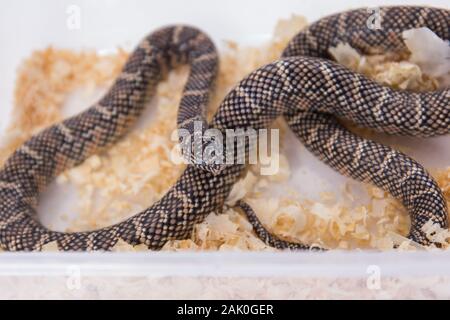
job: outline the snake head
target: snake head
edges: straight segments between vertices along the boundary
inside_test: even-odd
[[[189,121],[186,121],[178,127],[178,132],[181,149],[182,154],[187,163],[201,170],[217,175],[223,171],[227,165],[223,162],[224,156],[224,150],[222,133],[218,129],[208,128],[208,125],[203,118],[193,118]]]
[[[224,170],[227,165],[223,163],[222,150],[214,141],[209,141],[203,140],[197,147],[193,146],[198,152],[192,152],[186,155],[188,162],[195,167],[203,171],[206,171],[216,176]]]

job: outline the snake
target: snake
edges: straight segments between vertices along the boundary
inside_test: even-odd
[[[348,44],[360,53],[368,55],[406,52],[402,35],[403,31],[414,28],[429,28],[442,39],[450,39],[450,10],[413,6],[393,6],[374,9],[359,9],[332,15],[321,19],[296,35],[288,44],[281,57],[314,57],[320,59],[313,62],[308,61],[308,67],[299,65],[307,74],[312,73],[293,108],[287,108],[284,115],[289,126],[296,136],[309,151],[332,168],[344,175],[366,183],[371,183],[387,191],[402,202],[411,216],[411,226],[408,238],[422,245],[430,245],[431,241],[422,228],[429,221],[443,228],[448,229],[447,205],[440,189],[428,172],[418,163],[406,155],[389,147],[355,135],[339,122],[339,116],[364,127],[387,134],[420,137],[428,137],[450,133],[450,89],[435,92],[417,93],[394,90],[388,87],[379,86],[357,73],[349,77],[348,71],[331,63],[332,58],[329,49],[341,43]],[[258,236],[268,244],[280,249],[305,249],[304,245],[282,240],[267,231],[247,203],[241,201],[236,204],[245,212]],[[370,18],[378,18],[382,24],[377,28],[369,28]]]
[[[130,55],[122,70],[107,93],[96,103],[83,112],[53,125],[34,135],[21,146],[9,157],[0,171],[0,248],[12,251],[22,251],[41,250],[48,242],[56,242],[59,250],[74,251],[110,250],[120,238],[132,245],[143,243],[150,248],[160,248],[167,240],[188,237],[193,225],[199,222],[204,215],[217,207],[234,181],[237,170],[229,170],[226,176],[209,177],[202,173],[189,168],[161,199],[151,207],[118,224],[94,231],[69,233],[52,231],[41,225],[37,218],[36,209],[39,195],[58,174],[81,163],[90,156],[108,148],[126,134],[144,110],[145,102],[154,95],[156,86],[170,70],[182,64],[188,64],[190,68],[189,76],[184,87],[177,117],[177,127],[193,133],[193,125],[197,120],[207,127],[205,117],[207,104],[217,75],[218,65],[218,55],[214,43],[205,33],[192,26],[175,25],[161,28],[146,36]],[[202,162],[193,165],[200,171],[213,170],[211,166],[202,169]],[[216,184],[222,186],[217,190],[213,189]],[[190,160],[195,155],[189,154]]]
[[[188,165],[177,181],[161,199],[145,210],[117,224],[93,231],[77,232],[61,232],[49,230],[38,221],[36,211],[39,195],[58,174],[110,146],[127,133],[142,112],[145,100],[152,96],[155,87],[167,71],[183,63],[190,65],[190,71],[179,107],[177,127],[192,132],[193,123],[199,121],[220,132],[242,128],[265,129],[279,116],[285,117],[290,127],[307,148],[338,171],[356,179],[370,182],[388,191],[405,205],[411,215],[411,229],[408,237],[422,244],[429,244],[429,240],[421,227],[429,220],[444,228],[448,227],[446,204],[440,189],[428,172],[412,158],[387,146],[357,136],[343,127],[337,119],[345,119],[385,133],[428,137],[450,133],[450,94],[449,89],[422,93],[395,90],[379,84],[332,61],[327,52],[328,48],[341,40],[364,52],[406,49],[400,36],[403,30],[426,26],[443,39],[449,39],[450,12],[446,9],[401,6],[380,8],[383,17],[382,30],[373,30],[367,27],[368,12],[364,9],[351,10],[321,19],[292,39],[280,59],[259,68],[245,77],[226,96],[209,124],[205,119],[205,110],[217,72],[218,58],[213,42],[201,31],[192,27],[177,25],[157,30],[144,39],[133,52],[113,85],[100,101],[81,113],[49,127],[31,137],[10,156],[0,170],[0,247],[6,250],[21,251],[41,250],[46,243],[56,242],[59,250],[76,251],[110,250],[120,239],[131,245],[144,244],[150,249],[159,250],[170,240],[190,238],[195,225],[203,221],[207,215],[222,208],[233,186],[246,171],[246,164],[235,163],[214,167],[210,164],[196,163]],[[245,212],[257,235],[267,243],[278,248],[311,249],[311,245],[286,241],[268,232],[247,203],[240,201],[236,204]]]

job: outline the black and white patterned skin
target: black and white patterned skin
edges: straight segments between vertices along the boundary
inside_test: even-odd
[[[355,135],[338,122],[338,116],[383,133],[424,137],[450,133],[450,90],[422,93],[399,91],[368,81],[364,76],[354,73],[329,61],[317,59],[302,67],[296,62],[306,75],[298,101],[284,113],[289,126],[305,146],[320,159],[339,172],[360,181],[371,183],[389,192],[403,203],[411,216],[411,228],[408,237],[418,243],[429,246],[430,242],[421,228],[430,220],[443,228],[448,228],[448,223],[446,202],[439,187],[427,171],[418,163],[402,153],[391,148]],[[381,29],[375,30],[368,27],[373,10],[360,9],[326,17],[313,24],[292,39],[282,54],[283,58],[296,57],[300,60],[312,57],[330,60],[329,48],[346,42],[363,54],[375,54],[405,51],[406,47],[402,38],[402,32],[409,29],[427,27],[443,39],[450,39],[450,14],[448,10],[424,7],[381,7],[379,12],[381,19]],[[254,222],[255,231],[262,239],[278,248],[294,248],[303,249],[304,245],[283,241],[270,235],[259,222]],[[239,207],[245,211],[250,220],[258,219],[252,209],[240,202]]]
[[[149,248],[160,249],[168,240],[189,237],[194,225],[199,222],[209,213],[221,205],[240,172],[240,168],[234,166],[217,177],[190,166],[167,194],[150,208],[121,223],[93,232],[64,233],[51,231],[43,227],[37,219],[35,210],[39,195],[54,177],[64,170],[80,163],[93,154],[105,149],[125,134],[142,112],[145,100],[151,96],[156,85],[168,70],[182,63],[188,63],[191,69],[180,104],[177,121],[179,128],[193,130],[193,120],[205,122],[205,110],[218,67],[218,56],[213,43],[203,32],[191,27],[174,26],[160,29],[144,39],[132,54],[112,87],[100,101],[82,113],[50,127],[26,141],[6,162],[0,172],[0,247],[7,250],[38,250],[48,243],[56,240],[59,250],[110,250],[120,238],[131,244],[145,243]]]
[[[109,250],[120,238],[130,244],[144,243],[151,249],[160,249],[168,240],[189,238],[195,224],[201,222],[212,211],[220,210],[233,185],[245,170],[245,165],[229,165],[220,170],[205,171],[202,167],[189,166],[165,196],[148,209],[119,224],[92,232],[70,233],[53,232],[45,228],[36,220],[35,208],[39,192],[61,171],[79,163],[93,153],[107,146],[123,134],[141,111],[146,88],[153,87],[160,78],[164,68],[172,65],[171,60],[188,61],[191,65],[191,74],[180,108],[179,126],[189,128],[190,119],[202,115],[213,78],[194,77],[196,66],[205,74],[217,66],[212,44],[196,30],[179,27],[158,31],[145,40],[132,55],[115,85],[101,102],[84,113],[54,126],[33,137],[11,156],[0,172],[0,246],[8,250],[40,250],[45,243],[56,241],[61,250]],[[309,57],[287,57],[262,67],[247,76],[223,100],[209,127],[221,130],[247,128],[267,128],[277,116],[286,115],[291,126],[310,148],[315,147],[318,154],[342,172],[380,185],[402,200],[412,214],[412,231],[410,236],[420,243],[428,244],[419,230],[423,221],[431,219],[443,227],[448,227],[444,200],[437,185],[421,166],[405,155],[373,142],[362,142],[335,122],[334,115],[383,131],[426,136],[450,132],[450,118],[441,116],[449,113],[449,92],[417,93],[395,91],[382,86],[331,61]],[[444,38],[448,38],[449,14],[448,10],[433,9],[425,21],[436,15],[442,19],[431,29]],[[308,245],[286,243],[266,233],[269,244],[282,248],[307,249]],[[358,21],[367,17],[366,10],[346,12],[341,20]],[[249,218],[260,236],[264,236],[262,227],[252,210],[246,210]],[[401,7],[397,12],[403,16],[416,13],[418,9]],[[384,27],[395,26],[403,19],[397,17],[393,20],[384,19]],[[197,81],[201,78],[206,87],[190,86],[189,81]],[[331,34],[337,25],[328,24],[322,31]],[[418,111],[424,121],[412,121]],[[379,46],[376,37],[372,37],[373,47]],[[199,48],[202,54],[186,54]],[[320,42],[331,36],[324,35]],[[215,65],[207,67],[207,62]],[[244,210],[250,207],[241,205]]]
[[[391,134],[427,137],[445,134],[449,132],[450,113],[449,100],[449,90],[445,90],[423,93],[415,93],[404,91],[399,91],[383,86],[367,86],[364,82],[364,77],[356,74],[351,78],[344,78],[339,74],[339,70],[330,70],[327,64],[320,64],[315,71],[322,73],[327,79],[320,88],[321,92],[316,95],[322,97],[322,103],[307,106],[308,111],[332,114],[339,117],[345,117],[361,126],[371,128],[377,131]],[[402,37],[403,31],[415,28],[427,27],[442,39],[450,40],[450,25],[449,10],[425,7],[380,7],[379,11],[381,20],[381,29],[369,29],[368,24],[369,19],[373,13],[363,9],[356,10],[334,15],[321,19],[294,37],[283,52],[282,57],[304,56],[331,59],[328,49],[340,43],[347,43],[363,54],[378,54],[390,52],[401,52],[407,50]],[[341,108],[333,108],[335,96],[339,96]],[[348,107],[359,111],[352,116],[348,115]],[[329,91],[333,91],[333,95],[328,95]]]

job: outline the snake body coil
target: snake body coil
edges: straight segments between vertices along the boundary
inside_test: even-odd
[[[426,136],[450,133],[450,90],[418,93],[391,90],[324,58],[328,58],[327,49],[341,39],[364,52],[402,49],[401,32],[406,29],[426,26],[444,39],[450,39],[450,14],[448,10],[414,7],[389,7],[380,9],[383,15],[383,30],[372,30],[367,28],[366,22],[370,14],[365,10],[354,10],[332,16],[321,20],[294,38],[285,51],[282,59],[262,67],[247,76],[224,99],[210,126],[219,130],[247,128],[259,129],[266,128],[277,116],[284,115],[294,131],[310,150],[339,171],[357,179],[371,182],[387,190],[403,202],[412,215],[412,226],[409,237],[420,243],[429,244],[420,226],[430,219],[442,227],[447,228],[447,211],[441,191],[423,167],[405,155],[390,148],[355,136],[340,125],[335,116],[387,133]],[[35,208],[38,195],[54,176],[63,170],[79,163],[98,150],[107,146],[121,136],[141,112],[146,89],[154,86],[161,77],[162,70],[173,65],[173,61],[191,63],[191,73],[182,98],[178,119],[179,127],[189,129],[192,118],[201,120],[215,74],[217,57],[212,44],[204,35],[191,27],[165,28],[147,37],[133,54],[113,87],[99,103],[81,114],[49,128],[30,139],[10,157],[0,172],[0,246],[9,250],[35,250],[52,241],[56,241],[61,250],[109,250],[119,238],[131,244],[145,243],[150,249],[159,249],[169,240],[189,237],[194,224],[202,221],[210,212],[221,208],[233,185],[245,169],[245,165],[229,165],[219,172],[204,171],[201,167],[189,166],[165,196],[148,209],[116,225],[92,232],[68,233],[55,232],[44,228],[35,218]],[[251,220],[257,233],[269,243],[280,248],[308,248],[308,245],[287,243],[266,232],[249,206],[239,203]]]
[[[346,100],[350,103],[352,108],[360,111],[355,116],[348,115],[348,119],[364,127],[391,134],[426,137],[450,133],[450,90],[424,93],[396,92],[391,88],[366,85],[361,77],[356,74],[351,79],[339,81],[339,76],[335,76],[322,87],[325,99],[320,102],[303,100],[301,112],[287,112],[286,117],[289,125],[297,136],[308,149],[331,167],[343,174],[364,182],[369,182],[389,192],[403,203],[411,215],[411,228],[408,237],[418,243],[426,245],[431,244],[421,227],[430,220],[443,228],[448,228],[448,223],[446,202],[437,184],[421,165],[400,152],[353,134],[337,121],[336,116],[345,116],[346,111],[330,108],[333,96],[327,92],[337,92],[342,103],[348,106]],[[328,17],[310,26],[306,32],[299,33],[289,44],[283,53],[283,57],[306,55],[326,59],[330,58],[327,48],[334,46],[340,42],[349,44],[363,54],[377,54],[389,52],[401,52],[406,50],[401,31],[413,28],[427,27],[436,33],[441,39],[450,39],[450,14],[448,10],[416,7],[380,8],[381,28],[374,30],[367,28],[353,28],[368,22],[358,11]],[[356,99],[348,101],[347,94],[339,95],[344,86]],[[326,75],[330,70],[322,64],[318,69]]]
[[[102,229],[90,232],[64,233],[48,230],[37,221],[35,210],[39,194],[53,178],[64,170],[78,164],[91,155],[107,147],[124,135],[143,110],[144,101],[167,70],[181,63],[188,63],[191,69],[183,94],[178,114],[178,128],[193,130],[192,121],[199,120],[206,123],[203,117],[211,89],[217,73],[218,57],[214,45],[205,34],[194,28],[182,26],[175,26],[161,29],[151,34],[143,40],[131,55],[118,78],[105,96],[97,103],[82,113],[50,127],[25,142],[6,162],[0,173],[0,246],[8,250],[40,250],[45,243],[56,241],[60,250],[109,250],[120,238],[131,244],[145,243],[149,248],[158,249],[168,240],[189,237],[192,227],[223,202],[239,171],[236,167],[228,170],[226,175],[212,176],[190,167],[164,197],[150,208],[121,223]]]
[[[400,7],[380,7],[381,28],[375,30],[368,27],[370,13],[364,9],[350,11],[323,18],[295,36],[282,54],[283,58],[299,57],[293,64],[309,76],[304,82],[300,93],[296,92],[299,101],[283,113],[290,127],[306,148],[331,167],[341,173],[360,181],[369,182],[389,192],[403,203],[411,215],[411,227],[408,238],[426,246],[431,243],[421,228],[430,220],[443,228],[448,228],[447,207],[441,191],[429,173],[418,163],[402,153],[380,144],[355,135],[338,122],[337,116],[387,134],[427,137],[450,133],[450,90],[422,93],[398,91],[377,84],[358,74],[350,74],[348,70],[332,63],[328,49],[344,42],[364,54],[380,54],[388,52],[402,52],[406,50],[402,35],[403,30],[426,27],[443,39],[450,39],[450,11],[441,9],[422,7]],[[241,201],[238,205],[246,212],[260,238],[277,248],[303,249],[304,245],[283,241],[269,234],[260,223],[252,209]],[[318,59],[301,64],[302,57],[314,57]]]

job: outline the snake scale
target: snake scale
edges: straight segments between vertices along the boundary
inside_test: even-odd
[[[430,220],[444,228],[448,227],[447,210],[443,196],[438,186],[422,166],[407,156],[384,145],[358,137],[343,127],[336,118],[342,118],[385,133],[428,137],[450,132],[450,90],[420,93],[392,90],[329,60],[328,48],[342,41],[365,53],[403,50],[402,30],[426,26],[443,39],[450,39],[450,11],[442,9],[418,7],[382,7],[381,12],[383,17],[382,30],[371,30],[366,24],[369,14],[365,9],[354,10],[330,16],[320,20],[301,32],[290,42],[281,59],[257,69],[237,84],[223,100],[209,127],[220,130],[244,128],[266,128],[279,116],[284,116],[292,129],[305,146],[334,169],[355,179],[370,182],[388,191],[402,202],[411,214],[412,225],[408,237],[422,244],[430,244],[421,227]],[[185,26],[172,26],[153,32],[138,45],[110,90],[100,101],[82,113],[52,126],[33,136],[14,152],[0,171],[0,246],[7,250],[40,250],[45,243],[56,241],[60,250],[110,250],[120,238],[132,245],[143,243],[151,249],[160,249],[168,240],[189,238],[195,224],[202,221],[210,212],[221,209],[232,187],[245,170],[245,165],[235,164],[216,170],[200,165],[189,165],[166,195],[149,208],[118,224],[94,231],[69,233],[51,231],[41,225],[36,216],[36,207],[39,195],[55,176],[109,146],[125,134],[142,111],[145,99],[167,71],[181,63],[190,64],[190,71],[178,112],[178,127],[192,131],[193,120],[205,122],[205,110],[217,70],[217,53],[210,39],[197,29]],[[269,244],[279,248],[308,249],[308,245],[283,241],[265,230],[249,205],[238,202],[252,223],[257,234]]]

